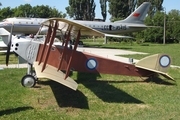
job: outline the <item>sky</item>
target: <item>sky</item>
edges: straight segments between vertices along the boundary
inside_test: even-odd
[[[29,4],[32,6],[41,5],[47,5],[53,8],[55,8],[64,13],[66,13],[65,7],[69,6],[68,1],[70,0],[2,0],[0,1],[2,5],[3,6],[0,6],[1,8],[5,7],[9,7],[14,8],[20,6],[20,5]],[[162,5],[165,9],[167,13],[173,9],[180,10],[180,0],[164,0],[163,5]],[[99,0],[94,0],[96,4],[96,11],[95,9],[96,17],[94,18],[102,18],[101,11],[100,7]],[[110,16],[108,13],[106,21],[109,21]],[[67,19],[71,19],[69,18],[67,17]]]

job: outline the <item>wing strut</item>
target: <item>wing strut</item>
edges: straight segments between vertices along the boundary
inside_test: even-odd
[[[67,38],[67,32],[70,31],[71,31],[72,27],[72,25],[69,25],[65,33],[63,41],[62,46],[64,46],[66,40],[64,39]]]
[[[44,52],[45,52],[46,44],[49,43],[50,38],[52,33],[52,24],[53,26],[52,22],[50,22],[47,36],[46,37],[43,48],[42,53],[40,57],[40,59],[38,65],[40,65],[41,64]]]
[[[79,42],[80,36],[81,34],[79,29],[78,33],[75,44],[74,48],[71,54],[70,59],[68,63],[67,69],[66,70],[66,74],[64,79],[65,79],[69,76],[70,68],[73,58],[74,54],[75,53]]]
[[[53,29],[53,32],[49,42],[48,48],[47,48],[45,56],[44,64],[43,64],[41,72],[43,72],[46,66],[46,65],[49,55],[52,45],[54,41],[54,39],[56,35],[56,31],[58,27],[58,21],[56,21],[55,26]]]
[[[65,56],[65,53],[67,49],[68,42],[70,39],[70,34],[71,36],[70,32],[71,34],[71,30],[73,26],[72,25],[69,27],[69,31],[67,36],[66,37],[65,45],[63,50],[62,54],[58,67],[58,72],[60,70],[62,63],[63,60]]]

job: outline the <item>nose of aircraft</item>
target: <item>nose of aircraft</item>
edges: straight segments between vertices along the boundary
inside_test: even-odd
[[[0,22],[0,28],[11,27],[13,25],[10,23],[4,22]]]
[[[34,60],[35,61],[37,54],[39,46],[39,43],[28,39],[20,38],[21,39],[17,39],[13,40],[11,48],[13,51],[24,59],[29,63],[33,64]]]
[[[25,59],[27,59],[26,54],[26,50],[27,48],[30,44],[30,40],[25,40],[21,38],[22,39],[16,39],[18,38],[14,39],[12,42],[11,49],[13,51],[20,56]]]
[[[0,22],[0,26],[1,28],[4,24],[4,22]]]

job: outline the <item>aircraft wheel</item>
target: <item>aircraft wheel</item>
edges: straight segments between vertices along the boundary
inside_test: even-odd
[[[83,42],[81,41],[79,41],[79,45],[83,45]]]
[[[22,86],[32,88],[30,87],[34,87],[36,83],[36,80],[34,76],[30,75],[26,75],[22,78],[21,82]]]

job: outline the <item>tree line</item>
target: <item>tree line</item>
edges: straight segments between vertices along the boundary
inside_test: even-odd
[[[162,43],[163,38],[164,22],[166,23],[166,38],[167,42],[179,42],[180,40],[180,35],[177,33],[180,33],[180,11],[178,10],[171,10],[170,12],[166,13],[162,5],[163,4],[163,0],[99,0],[103,21],[106,21],[107,17],[107,11],[111,16],[110,21],[115,21],[120,20],[125,18],[132,12],[140,5],[144,2],[151,2],[151,6],[147,16],[145,20],[145,24],[148,26],[157,26],[155,27],[151,27],[147,29],[140,32],[138,32],[127,34],[133,36],[139,42],[151,42]],[[24,17],[43,18],[60,17],[64,18],[68,15],[71,19],[82,20],[89,20],[91,21],[95,19],[95,13],[96,5],[94,1],[95,0],[69,0],[69,6],[66,7],[66,13],[63,13],[55,8],[52,8],[47,5],[35,6],[33,7],[29,4],[21,5],[15,8],[5,7],[7,8],[1,8],[0,11],[0,18],[1,20],[9,17]],[[2,7],[3,3],[1,4],[0,2],[0,6]]]
[[[39,6],[39,5],[33,7],[29,4],[25,4],[14,8],[7,7],[0,9],[0,18],[1,20],[6,18],[13,17],[25,17],[40,18],[45,18],[60,17],[65,18],[66,16],[66,14],[61,12],[62,11],[59,11],[55,8],[50,7],[47,5],[43,5]],[[1,6],[3,5],[1,4],[0,4]]]

